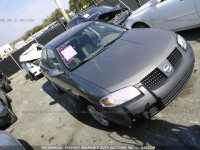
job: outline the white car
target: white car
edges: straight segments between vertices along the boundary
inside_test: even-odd
[[[132,15],[126,20],[125,25],[126,28],[146,28],[146,27],[162,29],[176,31],[181,31],[198,27],[200,27],[200,0],[151,0],[141,7],[132,13]]]
[[[29,78],[32,82],[37,76],[41,75],[41,70],[39,66],[39,63],[41,59],[41,55],[43,46],[39,44],[35,43],[31,45],[30,48],[27,49],[19,58],[19,60],[22,64],[23,69],[27,72]]]

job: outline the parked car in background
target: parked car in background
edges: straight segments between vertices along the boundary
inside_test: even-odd
[[[83,23],[87,21],[97,21],[95,20],[102,21],[112,23],[116,25],[122,25],[126,19],[127,19],[131,12],[131,11],[119,4],[120,5],[114,6],[116,7],[104,6],[99,6],[93,7],[84,12],[83,12],[72,17],[71,21],[67,24],[67,29],[69,29],[81,23]]]
[[[42,48],[43,46],[39,44],[35,43],[31,45],[30,48],[29,48],[19,57],[19,61],[23,64],[21,64],[25,71],[27,72],[28,76],[32,82],[37,76],[41,75],[41,71],[39,65],[40,60],[41,58]]]
[[[89,112],[95,120],[104,126],[108,126],[112,123],[129,126],[136,120],[142,117],[149,118],[153,116],[170,103],[181,90],[187,82],[191,75],[194,67],[194,54],[191,46],[180,36],[171,31],[158,30],[154,29],[137,29],[129,30],[109,24],[95,21],[97,22],[89,22],[78,25],[60,35],[45,45],[42,52],[42,57],[40,65],[43,74],[56,88],[70,93],[76,96],[86,104]]]
[[[6,92],[6,93],[10,93],[8,92],[12,91],[12,87],[10,85],[11,82],[5,74],[1,71],[0,72],[0,89]]]
[[[152,0],[141,7],[135,11],[134,10],[131,16],[126,20],[125,27],[130,29],[131,28],[148,28],[146,27],[155,28],[169,30],[175,31],[179,31],[200,27],[200,0]]]
[[[14,124],[12,123],[16,122],[17,118],[13,111],[12,110],[11,104],[12,100],[9,97],[4,91],[0,90],[0,127],[2,127],[8,124]]]
[[[19,141],[13,136],[9,133],[4,131],[1,131],[0,129],[0,140],[1,138],[0,143],[0,149],[3,150],[25,150],[25,149]]]

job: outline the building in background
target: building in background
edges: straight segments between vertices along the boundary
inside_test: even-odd
[[[14,51],[12,47],[11,48],[10,44],[7,44],[0,47],[0,57],[3,58],[7,56],[8,54],[9,56],[9,52],[10,54],[13,50]]]
[[[25,41],[24,40],[20,40],[22,41],[17,42],[14,47],[15,47],[16,50],[21,48],[26,45]]]

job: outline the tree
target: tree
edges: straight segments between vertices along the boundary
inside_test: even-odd
[[[61,19],[62,15],[62,14],[60,10],[58,9],[57,9],[53,12],[52,13],[50,17],[49,17],[51,22],[53,22],[59,19],[59,16]]]
[[[57,9],[53,11],[50,16],[48,16],[45,20],[44,18],[43,23],[37,26],[36,26],[32,29],[25,32],[24,36],[21,37],[22,40],[27,40],[30,35],[33,34],[34,34],[41,30],[53,22],[60,19],[61,17],[62,19],[62,14],[59,9]],[[68,15],[70,11],[69,10],[65,10]]]
[[[94,4],[94,1],[97,2],[101,1],[99,0],[69,0],[70,11],[72,11],[78,13],[83,9],[89,7],[89,6]]]

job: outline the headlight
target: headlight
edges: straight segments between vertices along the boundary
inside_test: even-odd
[[[181,45],[181,49],[182,47],[185,51],[187,48],[187,43],[183,37],[177,34],[177,40],[180,47]]]
[[[127,87],[113,93],[106,97],[102,99],[101,100],[100,102],[102,106],[107,107],[114,107],[122,104],[140,95],[141,95],[141,93],[137,88],[130,86],[131,87]]]

